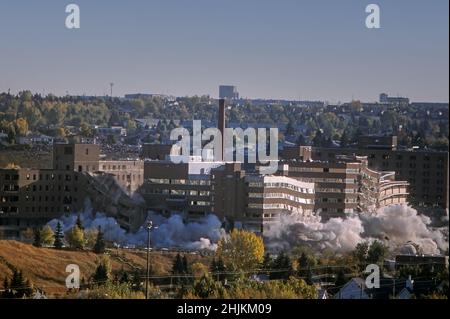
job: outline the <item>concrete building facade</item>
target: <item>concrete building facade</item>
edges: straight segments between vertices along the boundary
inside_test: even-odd
[[[449,157],[448,152],[443,152],[419,150],[406,150],[382,148],[372,148],[362,144],[359,148],[339,148],[305,147],[311,150],[311,160],[328,162],[332,162],[336,161],[336,156],[341,154],[346,155],[351,155],[366,156],[368,160],[368,168],[377,171],[390,171],[395,173],[395,179],[409,182],[408,191],[408,201],[414,206],[426,209],[440,211],[444,211],[449,208],[449,172],[448,174]],[[286,159],[298,159],[298,154],[303,147],[299,146],[285,149],[282,153],[282,157]]]

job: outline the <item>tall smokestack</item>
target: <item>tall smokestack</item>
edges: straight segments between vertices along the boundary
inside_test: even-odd
[[[225,120],[225,109],[226,103],[225,99],[219,99],[219,105],[218,124],[218,129],[220,130],[222,137],[222,160],[223,160],[225,155],[224,152],[224,146]]]

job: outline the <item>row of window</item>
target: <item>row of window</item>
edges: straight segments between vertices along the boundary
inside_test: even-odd
[[[158,189],[154,188],[156,189],[149,189],[145,192],[148,194],[156,194],[175,195],[180,195],[187,196],[185,195],[194,196],[209,196],[211,192],[207,191],[187,190],[180,190],[162,189]]]
[[[273,203],[267,204],[269,203],[264,204],[256,203],[249,203],[247,208],[260,209],[280,209],[289,211],[294,212],[302,212],[302,208],[300,207],[295,207],[287,204],[277,203]],[[312,204],[312,200],[308,200],[311,204]]]
[[[71,191],[71,189],[70,185],[28,185],[24,187],[27,192],[32,191],[34,192],[39,191],[48,191],[52,192],[56,190],[56,189],[59,191],[63,191],[67,192]],[[78,190],[77,186],[74,186],[73,189],[74,192],[77,192]]]
[[[266,194],[260,193],[249,193],[248,196],[250,198],[267,198],[286,199],[295,202],[306,204],[310,204],[312,202],[311,199],[307,199],[294,196],[289,194],[283,193],[264,193]]]
[[[357,189],[351,189],[345,188],[347,189],[329,188],[317,188],[316,191],[316,193],[340,193],[355,194],[357,193]]]
[[[332,168],[324,167],[326,168],[308,167],[302,167],[290,166],[288,171],[295,172],[312,172],[321,173],[323,172],[328,173],[353,174],[357,174],[359,173],[359,169],[353,168]]]
[[[124,165],[126,164],[118,165],[120,164],[114,165],[110,165],[103,164],[102,167],[103,171],[109,171],[113,170],[113,171],[117,170],[121,170],[123,171],[129,169],[134,169],[136,166],[136,164],[132,165]]]
[[[288,183],[284,183],[280,182],[273,183],[267,182],[269,183],[255,182],[249,182],[248,185],[250,187],[256,187],[263,188],[261,187],[268,188],[282,188],[294,190],[294,191],[307,194],[312,194],[314,193],[314,189],[302,188],[296,186]]]
[[[210,180],[204,179],[187,179],[189,180],[183,179],[160,179],[150,178],[146,180],[151,183],[158,184],[180,185],[211,185],[211,184]]]
[[[119,175],[114,175],[117,179],[118,181],[122,180],[123,181],[127,180],[127,181],[131,182],[131,180],[134,181],[136,181],[136,176],[138,179],[138,181],[141,181],[141,176],[139,173],[138,175],[132,174],[122,174],[124,175],[117,174]]]
[[[339,198],[320,198],[315,200],[315,203],[353,203],[357,203],[359,199],[355,198],[347,198],[343,199]]]

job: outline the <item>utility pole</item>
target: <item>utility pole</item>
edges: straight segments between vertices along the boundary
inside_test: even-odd
[[[149,254],[151,241],[151,237],[150,237],[152,225],[152,221],[149,221],[147,225],[148,236],[147,247],[147,251],[146,270],[146,282],[145,293],[146,299],[150,299],[148,297],[148,288],[150,271],[149,266]]]
[[[113,89],[114,83],[111,82],[110,85],[110,96],[112,100],[113,97]]]

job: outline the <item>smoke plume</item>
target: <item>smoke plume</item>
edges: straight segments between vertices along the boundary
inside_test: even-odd
[[[155,214],[149,213],[148,220],[153,221],[153,227],[151,233],[151,247],[172,249],[174,248],[188,250],[216,250],[216,244],[224,233],[224,231],[221,227],[221,223],[217,217],[213,215],[209,215],[201,219],[197,222],[185,223],[181,215],[173,215],[168,218]],[[146,247],[148,234],[147,229],[143,226],[135,233],[128,233],[122,229],[115,219],[102,213],[93,213],[92,209],[88,208],[79,215],[85,230],[96,230],[100,226],[106,241],[114,243],[121,246],[138,247]],[[78,214],[71,214],[71,215],[52,220],[48,224],[54,231],[58,222],[60,222],[64,233],[75,225]]]
[[[333,218],[323,223],[320,217],[316,216],[305,217],[298,214],[283,215],[276,221],[265,226],[264,237],[266,247],[270,250],[289,250],[297,246],[309,246],[315,250],[320,251],[328,249],[341,253],[352,251],[359,242],[366,241],[380,240],[393,251],[413,254],[417,253],[436,254],[448,250],[448,226],[439,228],[432,228],[430,218],[420,214],[414,209],[405,205],[396,205],[380,209],[375,213],[349,216],[347,219]],[[209,215],[196,222],[186,223],[181,215],[177,214],[167,218],[150,212],[147,219],[153,222],[151,234],[151,246],[158,248],[193,250],[215,250],[218,242],[225,234],[220,220],[214,215]],[[100,225],[106,240],[123,246],[140,247],[145,247],[147,243],[147,229],[143,226],[135,233],[128,233],[120,227],[116,220],[101,213],[94,213],[88,204],[87,207],[80,217],[86,230],[97,229]],[[74,214],[50,221],[49,225],[54,229],[59,220],[64,231],[74,227],[78,215]]]
[[[437,254],[444,251],[448,248],[448,228],[434,229],[430,227],[431,219],[423,215],[419,215],[416,210],[405,205],[396,205],[380,209],[376,213],[356,215],[345,219],[333,218],[323,224],[319,217],[305,217],[296,215],[282,216],[276,223],[270,224],[265,232],[265,241],[270,250],[287,250],[299,245],[305,245],[317,250],[331,249],[337,252],[347,252],[353,250],[359,242],[366,241],[380,240],[392,250],[412,252],[418,248],[420,252],[427,254]]]

